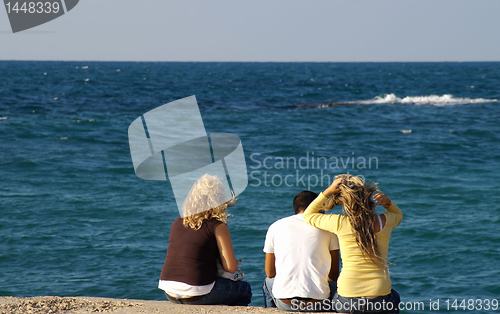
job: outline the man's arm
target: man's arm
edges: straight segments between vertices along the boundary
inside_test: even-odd
[[[339,250],[332,250],[331,252],[330,250],[331,260],[331,266],[329,274],[329,279],[336,282],[338,278],[340,272],[339,268],[340,252]]]
[[[269,278],[273,278],[276,276],[275,261],[275,257],[274,253],[265,253],[265,272],[267,277]]]

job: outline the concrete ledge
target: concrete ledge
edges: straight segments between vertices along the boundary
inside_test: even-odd
[[[113,313],[120,314],[129,313],[133,314],[138,313],[157,313],[180,314],[201,313],[205,314],[214,313],[284,313],[275,309],[268,309],[260,307],[242,307],[195,305],[184,305],[174,304],[167,301],[134,300],[124,299],[103,298],[89,297],[67,297],[46,296],[42,297],[0,297],[0,314],[45,314],[49,313],[53,314],[58,313]]]

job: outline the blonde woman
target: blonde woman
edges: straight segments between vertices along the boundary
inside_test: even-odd
[[[234,254],[229,230],[227,225],[228,215],[226,210],[235,200],[227,201],[224,185],[218,177],[209,175],[204,175],[195,182],[183,205],[184,217],[177,218],[171,225],[168,249],[160,277],[159,288],[165,291],[168,300],[175,303],[190,304],[200,304],[249,305],[252,296],[250,285],[236,276],[232,279],[222,278],[217,275],[222,272],[229,273],[238,273],[238,262]],[[200,209],[211,208],[201,212],[196,208]],[[223,268],[218,270],[218,266]]]
[[[341,175],[336,177],[333,183],[314,200],[307,208],[304,213],[305,221],[318,228],[336,234],[339,240],[342,263],[342,268],[337,284],[338,289],[332,301],[332,305],[340,312],[387,313],[399,313],[398,308],[400,300],[399,294],[393,290],[389,273],[387,260],[390,237],[393,229],[400,224],[403,216],[401,211],[395,203],[377,189],[376,185],[365,181],[362,177],[349,175]],[[330,209],[337,204],[343,206],[343,214],[322,214],[319,210]],[[376,205],[383,205],[386,209],[385,213],[378,215],[375,210]]]

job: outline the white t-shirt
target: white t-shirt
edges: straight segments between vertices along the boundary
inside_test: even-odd
[[[298,214],[278,220],[271,225],[268,230],[263,251],[267,253],[274,253],[275,259],[276,274],[273,285],[272,292],[275,298],[282,299],[298,297],[317,299],[325,299],[329,297],[329,290],[328,277],[331,266],[331,258],[330,251],[339,249],[338,239],[335,234],[315,228],[304,221],[303,214]]]

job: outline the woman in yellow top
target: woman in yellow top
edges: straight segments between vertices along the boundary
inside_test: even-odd
[[[398,293],[392,289],[387,260],[389,243],[392,231],[401,221],[403,215],[401,211],[387,196],[380,192],[375,184],[366,181],[361,177],[344,174],[336,177],[333,183],[308,206],[304,213],[304,219],[313,226],[336,234],[339,240],[342,263],[342,269],[337,284],[338,289],[331,304],[340,312],[388,313],[399,313],[398,308],[400,300]],[[336,205],[342,205],[344,214],[324,214],[319,211],[332,209]],[[386,208],[385,214],[377,215],[375,208],[379,204]]]

